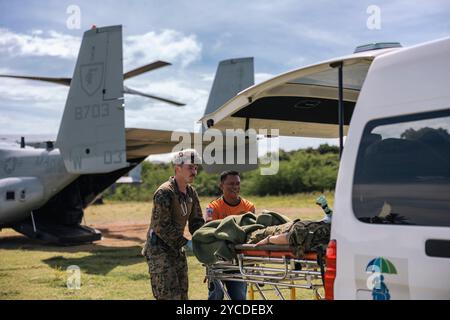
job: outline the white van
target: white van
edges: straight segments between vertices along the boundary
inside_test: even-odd
[[[326,299],[450,299],[450,49],[450,37],[412,47],[402,48],[396,44],[367,46],[359,49],[354,54],[291,71],[245,90],[200,119],[205,127],[245,129],[279,129],[280,135],[329,138],[346,136],[337,180],[331,238],[327,253],[327,268],[325,278]]]

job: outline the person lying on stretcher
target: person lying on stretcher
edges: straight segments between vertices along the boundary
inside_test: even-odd
[[[236,252],[234,246],[239,245],[249,245],[254,248],[256,244],[259,246],[270,243],[284,245],[289,244],[289,249],[295,256],[300,257],[305,253],[310,252],[323,253],[329,242],[330,238],[332,210],[328,206],[324,197],[320,196],[315,202],[325,210],[326,217],[319,221],[310,221],[297,219],[293,221],[279,213],[273,212],[263,212],[257,216],[251,212],[236,216],[228,216],[220,220],[215,220],[207,223],[195,232],[192,239],[193,248],[193,252],[198,261],[207,265],[211,265],[219,261],[230,261],[236,258]],[[261,250],[268,250],[261,246]]]
[[[254,244],[257,246],[273,244],[276,245],[284,245],[288,244],[292,247],[300,248],[299,255],[306,251],[315,250],[318,246],[325,245],[328,243],[330,235],[330,225],[333,212],[329,207],[326,198],[322,195],[316,199],[316,204],[320,205],[324,211],[325,217],[319,221],[307,221],[297,220],[280,225],[268,227],[264,229],[260,229],[253,232],[248,236],[247,241],[248,244]]]

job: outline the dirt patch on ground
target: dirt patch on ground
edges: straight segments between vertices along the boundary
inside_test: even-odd
[[[91,244],[66,247],[68,246],[57,246],[49,244],[45,244],[37,240],[30,239],[19,233],[18,233],[11,229],[4,229],[0,234],[0,249],[14,249],[62,251],[67,252],[88,251],[105,247],[120,247],[143,246],[145,241],[148,228],[148,224],[141,223],[120,222],[90,225],[89,226],[102,232],[102,239]],[[186,230],[185,236],[190,239],[190,236]]]
[[[107,246],[111,246],[120,247],[134,245],[138,244],[140,245],[145,242],[148,228],[148,224],[139,223],[139,224],[115,222],[116,223],[102,224],[98,224],[90,226],[102,232],[102,240],[97,242],[98,243]]]

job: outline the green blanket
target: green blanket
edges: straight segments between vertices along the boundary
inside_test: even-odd
[[[193,250],[194,254],[201,263],[208,264],[212,264],[220,260],[231,260],[236,257],[234,245],[245,243],[248,234],[258,229],[265,228],[269,226],[283,224],[290,221],[290,219],[276,212],[265,211],[258,216],[250,212],[240,215],[229,216],[223,219],[208,222],[194,233],[192,238]]]

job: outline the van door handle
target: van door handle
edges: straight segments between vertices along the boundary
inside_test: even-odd
[[[428,256],[433,257],[450,258],[450,240],[449,240],[428,239],[425,243],[425,251],[427,255]]]

